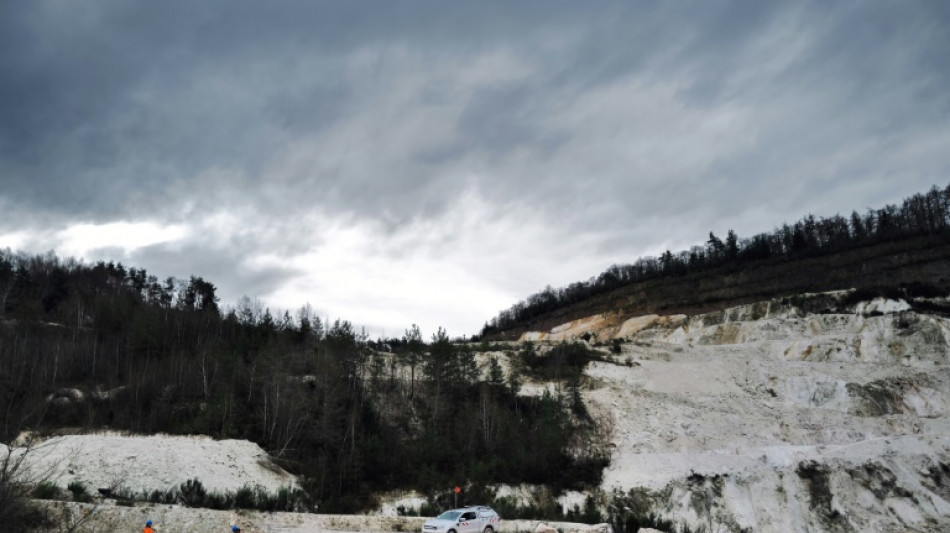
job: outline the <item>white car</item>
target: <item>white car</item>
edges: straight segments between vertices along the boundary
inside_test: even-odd
[[[491,508],[484,506],[473,506],[445,511],[436,518],[427,520],[422,529],[422,533],[494,533],[499,530],[501,520],[498,514]]]

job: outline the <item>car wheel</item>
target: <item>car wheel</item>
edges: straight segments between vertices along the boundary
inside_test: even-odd
[[[492,527],[491,526],[487,526],[483,531],[483,533],[494,533],[494,531]]]

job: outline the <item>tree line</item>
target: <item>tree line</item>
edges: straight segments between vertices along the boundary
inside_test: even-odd
[[[301,480],[302,485],[322,511],[352,512],[371,504],[372,494],[397,487],[432,491],[467,483],[543,483],[562,488],[598,483],[607,456],[584,444],[595,429],[591,420],[572,411],[570,398],[561,395],[520,396],[518,371],[505,375],[493,359],[479,365],[469,347],[452,342],[443,329],[427,340],[414,325],[399,339],[372,341],[346,321],[323,322],[309,306],[276,315],[246,297],[232,309],[221,309],[214,284],[200,277],[160,279],[143,269],[101,262],[91,265],[49,254],[34,256],[0,251],[0,439],[7,443],[23,429],[45,432],[64,427],[107,428],[143,433],[200,434],[258,442]]]
[[[771,232],[758,234],[748,238],[740,238],[730,229],[724,240],[710,231],[707,242],[675,253],[668,250],[658,257],[643,257],[631,264],[614,264],[596,277],[560,288],[548,287],[505,310],[485,324],[480,335],[485,337],[524,325],[550,312],[623,286],[654,279],[714,270],[727,266],[743,267],[758,262],[770,260],[790,260],[832,254],[852,248],[912,237],[950,234],[950,185],[943,189],[934,186],[928,192],[916,194],[904,200],[900,205],[890,204],[878,209],[868,209],[863,215],[854,210],[847,218],[839,214],[829,217],[819,217],[809,214],[793,224],[784,224]]]

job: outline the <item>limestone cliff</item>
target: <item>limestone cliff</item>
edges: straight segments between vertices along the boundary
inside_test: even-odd
[[[879,300],[846,305],[846,291],[767,301],[694,316],[589,317],[546,332],[526,333],[525,340],[589,339],[593,343],[620,340],[620,351],[586,368],[591,385],[584,395],[590,408],[611,420],[612,463],[605,474],[603,489],[641,489],[664,516],[711,531],[801,532],[813,531],[948,531],[950,522],[950,319],[913,310],[910,302]]]

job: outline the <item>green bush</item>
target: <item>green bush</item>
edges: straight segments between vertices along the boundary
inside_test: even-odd
[[[147,501],[151,503],[166,504],[175,504],[178,500],[178,494],[177,490],[173,489],[165,491],[155,489],[148,496]]]
[[[245,485],[237,490],[234,494],[233,503],[235,508],[252,509],[257,507],[256,492],[250,487]]]
[[[513,497],[500,497],[493,500],[491,506],[505,519],[551,520],[556,521],[564,520],[565,516],[560,506],[555,498],[549,494],[542,493],[535,496],[535,501],[529,503],[525,505],[519,505]]]
[[[182,503],[189,507],[201,507],[205,502],[206,494],[207,494],[201,482],[197,479],[190,479],[180,485],[180,498]]]
[[[189,507],[223,510],[228,509],[244,509],[266,511],[311,512],[317,510],[313,500],[306,491],[289,487],[282,487],[274,494],[268,493],[264,487],[246,485],[232,492],[228,491],[222,493],[206,491],[199,479],[191,479],[179,485],[178,489],[146,491],[140,493],[124,490],[115,491],[112,495],[118,505],[133,505],[137,501],[165,504],[181,503]],[[80,491],[85,489],[76,487]]]
[[[434,504],[427,501],[422,503],[420,507],[418,512],[419,516],[428,517],[434,517],[440,514],[440,508]]]
[[[232,508],[232,498],[230,493],[223,494],[211,492],[206,494],[202,506],[205,508],[221,510]]]
[[[67,489],[72,495],[72,500],[79,502],[88,503],[93,500],[92,495],[88,491],[85,485],[80,481],[73,481],[68,484]]]
[[[60,499],[62,495],[62,491],[55,483],[48,481],[42,481],[34,487],[31,493],[34,498],[45,500],[53,500]]]

